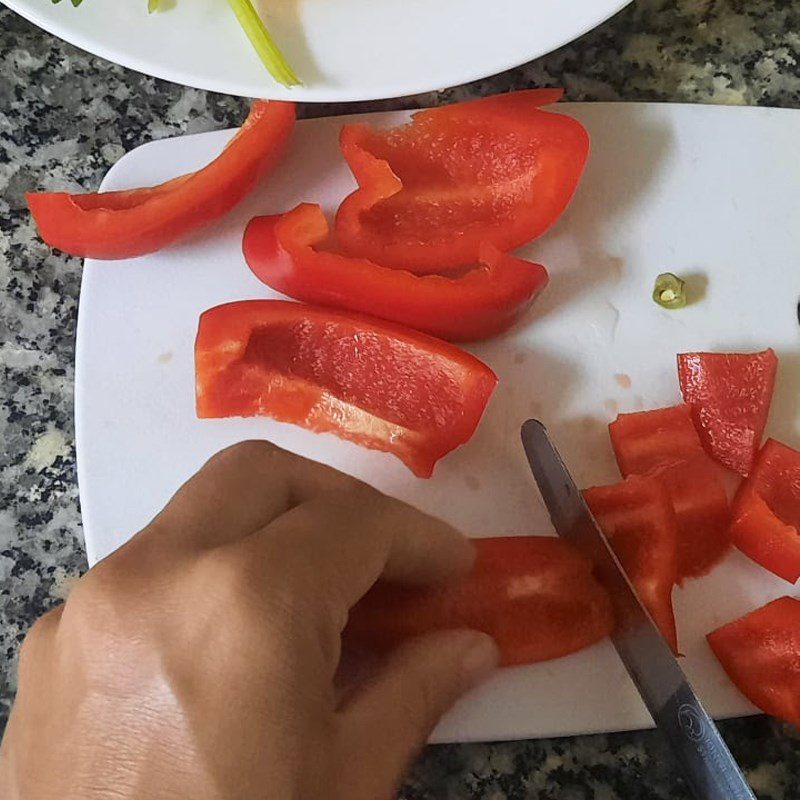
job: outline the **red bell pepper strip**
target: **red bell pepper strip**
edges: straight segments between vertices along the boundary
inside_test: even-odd
[[[727,492],[721,479],[719,468],[708,457],[704,456],[668,466],[650,473],[664,484],[674,508],[678,525],[678,582],[682,583],[684,579],[700,577],[708,573],[724,556],[730,547],[729,528],[731,518]]]
[[[470,628],[480,630],[492,636],[499,646],[502,664],[511,665],[538,662],[561,657],[595,644],[610,634],[614,625],[611,604],[607,593],[593,576],[591,561],[558,538],[523,536],[474,540],[477,556],[473,571],[465,580],[434,587],[414,587],[380,582],[352,609],[344,639],[382,653],[407,639],[430,631],[451,628]]]
[[[245,259],[256,276],[270,287],[297,300],[365,313],[396,322],[450,341],[470,341],[491,337],[509,328],[525,312],[549,280],[545,267],[500,252],[491,244],[481,245],[479,261],[483,265],[458,278],[432,275],[420,276],[405,271],[383,267],[368,260],[348,257],[314,248],[329,236],[327,221],[319,205],[303,204],[281,216],[257,217],[250,222],[245,232],[243,247]]]
[[[690,406],[682,405],[669,408],[621,415],[609,426],[612,443],[621,472],[626,477],[633,474],[654,476],[665,486],[674,508],[678,525],[678,581],[706,574],[723,556],[730,544],[728,533],[730,515],[727,496],[719,467],[706,455],[692,422]]]
[[[195,348],[197,389],[196,404],[198,418],[264,415],[318,432],[328,432],[361,445],[397,455],[418,477],[429,477],[437,460],[468,440],[474,432],[497,382],[497,376],[477,358],[437,339],[379,320],[286,301],[260,300],[228,303],[211,309],[201,314]]]
[[[740,487],[734,502],[730,536],[735,545],[752,560],[791,583],[795,583],[800,577],[800,452],[770,438],[758,455],[751,474]]]
[[[101,259],[118,259],[138,256],[159,250],[224,215],[243,199],[276,164],[285,151],[295,120],[295,106],[292,102],[256,101],[242,127],[218,157],[202,169],[149,188],[89,194],[71,194],[60,192],[28,193],[26,198],[42,238],[47,244],[73,255]]]
[[[685,404],[666,408],[619,415],[608,427],[615,454],[621,473],[626,477],[633,474],[646,474],[655,469],[696,457],[702,457],[705,453],[692,420],[691,407]]]
[[[734,684],[761,711],[800,727],[800,600],[790,597],[782,597],[708,634],[707,639],[715,655]]]
[[[673,651],[678,652],[676,624],[672,604],[672,592],[677,579],[677,543],[678,531],[675,513],[666,490],[656,478],[633,476],[617,484],[590,488],[584,491],[586,501],[642,601]]]
[[[570,117],[537,108],[559,100],[562,91],[547,89],[519,91],[417,112],[410,123],[390,130],[375,130],[363,124],[344,125],[340,138],[341,149],[360,187],[343,201],[336,216],[337,242],[345,253],[418,273],[430,273],[475,263],[485,241],[506,252],[540,235],[558,219],[574,194],[588,155],[589,136],[581,124]]]
[[[769,412],[778,362],[774,350],[769,350],[751,354],[729,353],[688,353],[678,355],[679,380],[684,401],[691,406],[695,426],[706,451],[721,464],[743,476],[748,475],[760,447]]]

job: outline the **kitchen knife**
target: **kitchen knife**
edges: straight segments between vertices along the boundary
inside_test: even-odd
[[[611,640],[658,728],[666,738],[684,772],[687,782],[697,800],[756,800],[753,793],[715,725],[695,694],[667,644],[641,602],[548,435],[545,427],[537,420],[528,420],[522,427],[522,441],[533,474],[558,535],[570,541],[593,558],[599,577],[611,595],[618,625]]]

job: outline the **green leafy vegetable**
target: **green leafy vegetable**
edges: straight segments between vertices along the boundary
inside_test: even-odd
[[[227,0],[245,33],[265,66],[276,81],[288,87],[298,85],[300,81],[277,46],[250,0]]]
[[[667,309],[676,309],[684,307],[687,302],[685,285],[685,281],[671,273],[664,273],[657,276],[652,297],[657,304]]]

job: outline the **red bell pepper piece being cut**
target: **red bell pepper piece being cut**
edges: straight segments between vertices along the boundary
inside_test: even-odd
[[[295,106],[292,102],[256,101],[242,127],[217,158],[204,168],[153,187],[122,191],[86,194],[70,194],[61,192],[31,193],[26,198],[42,238],[49,245],[73,255],[101,259],[123,259],[157,251],[227,213],[274,167],[286,149],[295,121]]]
[[[800,452],[770,438],[758,455],[751,474],[739,488],[733,506],[733,519],[730,534],[735,545],[752,560],[791,583],[795,583],[800,576]]]
[[[706,455],[692,421],[691,409],[687,404],[640,412],[622,414],[608,427],[616,458],[622,475],[642,475],[669,465]]]
[[[769,350],[751,354],[729,353],[687,353],[678,355],[678,372],[683,399],[691,406],[695,427],[707,452],[720,463],[743,476],[748,475],[760,447],[769,412],[778,362],[774,351]]]
[[[264,415],[318,432],[329,432],[367,447],[395,454],[419,477],[429,477],[437,460],[472,437],[498,380],[494,373],[477,358],[449,344],[387,322],[286,301],[258,300],[227,303],[202,313],[195,346],[198,417],[205,418]]]
[[[634,476],[611,486],[593,487],[584,491],[586,501],[642,601],[673,651],[678,652],[676,627],[672,603],[672,592],[677,579],[677,540],[678,532],[675,513],[666,490],[656,478]]]
[[[678,580],[705,574],[719,561],[729,547],[728,531],[730,516],[726,491],[722,482],[720,468],[706,455],[692,421],[691,409],[687,404],[668,408],[620,415],[609,427],[612,443],[621,472],[626,477],[633,474],[649,475],[657,478],[667,490],[675,512],[678,525]]]
[[[790,597],[782,597],[771,602],[757,610],[710,633],[707,639],[715,655],[734,684],[751,702],[764,712],[800,727],[800,600]]]
[[[481,266],[457,278],[430,275],[419,276],[406,271],[384,267],[365,259],[352,258],[313,248],[325,241],[329,233],[327,222],[319,205],[303,204],[283,215],[254,218],[246,229],[243,245],[245,259],[257,277],[274,289],[298,300],[360,312],[390,320],[451,341],[467,341],[487,338],[506,330],[528,309],[533,300],[547,284],[548,274],[544,267],[500,252],[491,244],[482,244],[479,256]]]
[[[344,125],[340,139],[341,149],[360,187],[342,202],[336,217],[337,242],[344,252],[383,264],[423,274],[474,264],[480,258],[480,247],[485,241],[506,252],[540,235],[558,219],[574,194],[588,155],[589,136],[581,124],[570,117],[537,108],[560,99],[561,90],[546,89],[521,91],[417,112],[410,123],[390,130],[375,130],[364,124]]]
[[[408,638],[438,629],[469,628],[480,630],[492,636],[498,644],[503,665],[523,664],[558,658],[588,647],[609,635],[613,628],[613,614],[608,594],[593,576],[591,561],[558,538],[522,536],[474,540],[477,556],[473,571],[466,579],[434,587],[416,587],[378,582],[352,610],[344,635],[345,639],[380,652],[390,649]]]

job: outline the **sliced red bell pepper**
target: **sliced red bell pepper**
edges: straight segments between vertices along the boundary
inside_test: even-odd
[[[759,710],[800,727],[800,600],[790,597],[782,597],[708,634],[707,639],[715,655],[734,684]]]
[[[479,257],[481,243],[488,242],[506,252],[540,235],[558,219],[574,194],[588,155],[589,137],[582,125],[572,118],[537,108],[560,99],[561,90],[525,90],[417,112],[409,124],[388,130],[375,130],[364,124],[344,125],[340,139],[341,149],[360,187],[342,202],[336,218],[337,241],[344,252],[383,264],[423,273],[438,272],[458,266],[474,264]]]
[[[706,455],[693,424],[689,405],[621,415],[609,426],[612,443],[621,472],[626,477],[632,474],[656,476],[668,492],[678,521],[678,580],[705,574],[719,561],[729,547],[728,529],[730,522],[729,506],[720,468]]]
[[[800,579],[800,452],[770,438],[759,453],[749,477],[739,488],[733,506],[733,518],[730,535],[735,545],[751,559],[775,574],[792,583]]]
[[[674,509],[678,526],[678,582],[682,583],[684,579],[699,577],[708,573],[723,557],[730,548],[729,527],[731,518],[728,498],[718,467],[707,456],[703,456],[674,464],[650,473],[663,484],[668,493]]]
[[[633,476],[621,482],[610,486],[593,487],[584,491],[584,496],[593,514],[609,541],[640,598],[674,652],[678,652],[676,624],[672,605],[672,592],[677,579],[677,521],[667,491],[656,478]]]
[[[447,343],[384,321],[286,301],[260,300],[228,303],[202,313],[195,346],[198,416],[202,418],[264,415],[318,432],[329,432],[364,446],[396,454],[418,477],[429,477],[437,460],[468,440],[474,433],[498,379],[479,359]]]
[[[348,257],[313,248],[325,241],[329,232],[327,222],[319,205],[303,204],[283,215],[254,218],[245,231],[243,246],[245,259],[256,276],[272,288],[298,300],[360,312],[390,320],[451,341],[469,341],[491,337],[509,328],[530,306],[534,298],[547,285],[548,275],[544,267],[501,252],[491,244],[481,245],[479,261],[483,265],[457,278],[431,275],[419,276],[406,271],[383,267],[368,260]]]
[[[633,474],[646,474],[654,469],[705,454],[693,423],[690,405],[684,405],[620,415],[608,426],[615,454],[621,473],[626,477]]]
[[[48,245],[77,256],[105,259],[130,258],[159,250],[225,214],[244,198],[264,175],[274,167],[284,152],[295,122],[295,103],[272,101],[255,101],[242,127],[218,157],[204,168],[153,187],[124,191],[84,194],[71,194],[60,192],[29,193],[26,198],[42,238]]]
[[[695,427],[707,452],[720,463],[743,476],[749,473],[761,444],[772,397],[778,361],[773,349],[750,354],[730,353],[687,353],[678,355],[678,368],[681,390],[685,402],[691,405]]]
[[[613,628],[613,614],[608,594],[593,577],[591,561],[558,538],[523,536],[474,540],[477,556],[474,569],[466,579],[435,587],[414,587],[380,582],[352,609],[344,636],[348,640],[382,652],[411,637],[435,630],[451,628],[470,628],[480,630],[492,636],[498,644],[503,665],[530,663],[562,657],[594,644],[609,635]]]

